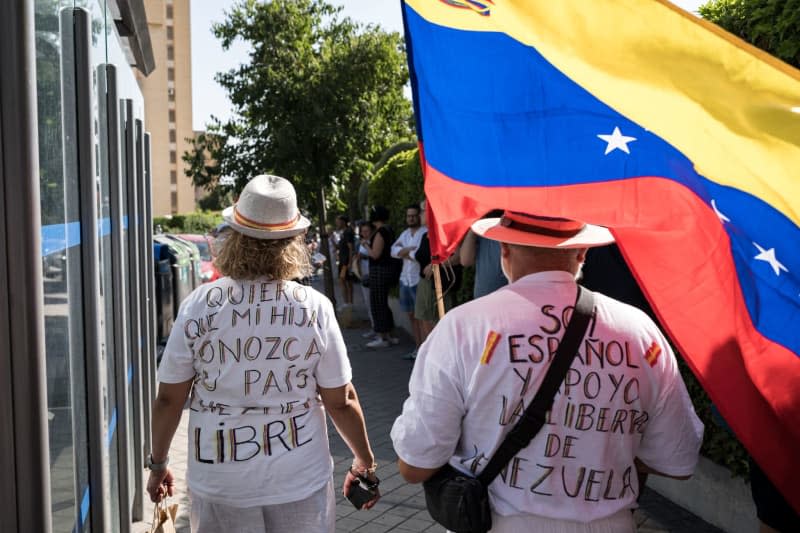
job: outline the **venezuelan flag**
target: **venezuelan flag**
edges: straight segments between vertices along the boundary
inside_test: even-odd
[[[417,124],[423,160],[432,251],[441,258],[454,250],[470,223],[495,207],[574,218],[611,227],[631,268],[663,324],[733,430],[795,508],[800,510],[800,492],[793,480],[800,472],[800,296],[800,72],[707,23],[661,0],[405,0],[403,8]]]

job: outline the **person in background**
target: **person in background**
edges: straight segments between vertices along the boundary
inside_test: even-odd
[[[329,257],[332,264],[328,265],[332,268],[332,273],[336,276],[337,262],[337,255],[339,239],[341,234],[334,227],[329,224],[325,224],[325,234],[327,238],[328,249]]]
[[[298,212],[294,187],[284,178],[262,175],[250,179],[236,204],[222,213],[231,230],[218,253],[217,264],[224,277],[195,289],[182,304],[158,369],[159,386],[152,413],[152,451],[147,461],[150,471],[146,489],[154,502],[172,494],[175,479],[168,465],[170,445],[189,397],[189,448],[187,483],[191,498],[191,528],[194,533],[292,531],[333,533],[335,529],[335,500],[326,419],[326,412],[354,455],[352,467],[345,477],[343,489],[347,494],[359,474],[377,487],[376,468],[342,335],[330,301],[318,291],[292,281],[309,271],[309,255],[303,238],[310,222]],[[371,508],[380,497],[377,491],[364,508]]]
[[[498,289],[508,283],[502,272],[500,264],[500,247],[498,242],[478,236],[470,228],[463,240],[459,252],[460,264],[465,267],[474,266],[475,270],[473,293],[473,299],[477,299]],[[496,210],[489,213],[486,217],[499,217],[503,212]]]
[[[226,237],[230,234],[231,229],[227,222],[222,222],[207,233],[207,235],[209,242],[209,246],[212,257],[216,257],[218,254]]]
[[[695,413],[669,343],[652,320],[639,309],[594,292],[594,310],[586,334],[553,403],[542,430],[507,464],[506,470],[488,486],[493,533],[532,531],[540,533],[634,533],[636,529],[632,514],[639,491],[637,470],[685,480],[695,471],[704,427]],[[454,308],[438,323],[421,349],[409,383],[410,394],[391,432],[401,474],[409,483],[425,482],[446,463],[468,476],[478,475],[536,395],[552,360],[553,346],[560,344],[578,294],[577,280],[588,248],[613,242],[612,234],[605,228],[576,221],[505,211],[501,217],[482,219],[471,225],[475,234],[500,242],[502,270],[511,283],[487,295]]]
[[[418,249],[415,253],[415,258],[419,263],[423,274],[417,287],[415,310],[415,318],[419,321],[423,344],[439,319],[438,306],[431,260],[429,233],[427,231],[423,236]],[[440,274],[442,286],[442,294],[445,312],[447,312],[456,305],[456,294],[461,284],[462,274],[462,268],[459,262],[459,254],[457,252],[440,264]],[[427,226],[426,200],[423,200],[420,204],[422,226]],[[404,359],[416,359],[416,353],[413,357],[405,356]]]
[[[353,300],[353,275],[350,270],[350,263],[354,255],[354,246],[355,234],[350,225],[349,218],[345,215],[340,215],[336,217],[336,226],[340,236],[337,244],[338,256],[338,278],[342,287],[342,293],[344,302],[340,305],[340,310],[352,306]]]
[[[416,357],[416,352],[422,341],[422,334],[419,321],[414,316],[417,286],[420,280],[420,263],[413,257],[422,238],[427,232],[427,228],[421,225],[420,208],[416,205],[406,206],[406,221],[407,227],[392,245],[391,250],[391,256],[402,260],[403,264],[399,282],[399,302],[401,310],[407,313],[411,325],[416,347],[413,352],[406,357],[412,359]]]
[[[370,260],[367,248],[363,243],[370,240],[375,229],[374,225],[367,220],[358,221],[359,241],[357,253],[357,257],[361,277],[360,282],[360,288],[365,305],[367,306],[370,323],[370,330],[362,335],[363,338],[374,338],[376,335],[374,328],[374,323],[370,309],[369,269]]]
[[[394,241],[394,233],[386,223],[389,217],[389,210],[383,206],[377,205],[371,209],[369,220],[375,228],[370,238],[360,240],[369,258],[370,311],[376,337],[365,345],[371,348],[384,348],[397,343],[397,339],[391,335],[394,328],[394,319],[388,303],[388,298],[393,276],[390,251],[391,245]]]

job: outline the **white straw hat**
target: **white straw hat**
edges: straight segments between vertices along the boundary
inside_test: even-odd
[[[289,181],[281,177],[269,175],[260,175],[251,179],[242,191],[236,204],[225,209],[222,214],[224,220],[236,231],[248,236],[259,239],[283,239],[303,233],[310,225],[310,221],[299,213],[295,190]]]
[[[583,248],[601,246],[614,242],[614,237],[607,228],[569,219],[545,217],[510,211],[505,211],[502,217],[481,219],[473,223],[472,230],[477,234],[486,238],[502,242],[527,246],[554,248]]]

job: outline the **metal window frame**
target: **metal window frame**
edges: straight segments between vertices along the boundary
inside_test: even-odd
[[[141,473],[144,468],[144,458],[145,454],[143,436],[145,429],[143,422],[143,410],[145,400],[142,396],[144,377],[142,371],[142,353],[144,345],[143,336],[140,277],[141,263],[140,253],[141,247],[138,227],[141,223],[141,215],[138,209],[136,140],[135,133],[135,120],[132,100],[126,99],[122,101],[125,109],[125,185],[127,192],[128,233],[127,242],[127,257],[130,274],[128,278],[128,312],[130,329],[129,356],[133,371],[132,385],[133,395],[129,400],[133,406],[134,418],[131,422],[134,449],[133,458],[134,488],[132,514],[133,521],[140,521],[144,519],[143,482]]]
[[[0,452],[0,468],[4,474],[0,479],[0,531],[31,531],[52,532],[47,417],[41,255],[41,228],[36,100],[36,77],[34,23],[34,1],[27,0],[6,4],[0,23],[0,72],[5,73],[0,83],[0,248],[5,252],[0,263],[0,434],[8,436]]]
[[[150,352],[151,361],[149,378],[151,396],[147,407],[151,410],[157,391],[157,321],[155,284],[153,236],[152,187],[151,133],[145,132],[144,139],[144,180],[145,234],[145,238],[148,245],[145,250],[146,256],[146,263],[149,269],[147,295],[150,300],[148,311],[150,315],[148,326],[150,330],[148,348]]]
[[[65,60],[62,64],[74,66],[72,72],[62,70],[62,100],[64,108],[74,108],[74,113],[62,113],[65,163],[65,171],[78,177],[78,189],[81,246],[80,253],[82,292],[81,299],[83,319],[84,355],[86,378],[87,419],[90,501],[89,514],[93,531],[109,532],[109,468],[105,445],[108,428],[107,417],[106,368],[104,344],[103,307],[100,300],[99,244],[97,204],[97,189],[94,154],[95,150],[91,50],[91,16],[88,10],[81,8],[64,8],[61,13],[62,38],[67,44],[71,39],[73,47],[66,46],[62,51]],[[73,150],[70,158],[67,149]]]
[[[141,335],[144,343],[141,350],[142,418],[144,427],[143,442],[145,454],[149,454],[151,450],[151,419],[152,395],[151,368],[154,363],[154,349],[152,345],[151,317],[151,307],[153,300],[150,294],[150,287],[149,278],[153,277],[151,264],[148,260],[149,255],[146,250],[152,247],[147,237],[147,228],[150,224],[147,213],[145,194],[145,148],[144,127],[142,119],[135,119],[136,157],[137,161],[136,170],[136,177],[138,220],[137,228],[139,244],[139,265],[140,311]]]
[[[117,444],[119,475],[119,494],[111,497],[119,497],[120,505],[120,524],[125,525],[132,523],[131,514],[132,497],[130,489],[131,464],[128,459],[127,445],[129,437],[127,370],[128,366],[127,305],[123,268],[125,257],[123,245],[122,180],[120,165],[119,111],[117,103],[117,86],[116,67],[111,64],[102,64],[97,67],[98,85],[101,90],[99,105],[101,144],[101,153],[106,161],[109,184],[109,200],[111,224],[112,274],[112,288],[105,294],[113,298],[114,322],[107,327],[113,327],[114,346],[110,356],[115,358],[116,375],[115,379],[117,418]]]

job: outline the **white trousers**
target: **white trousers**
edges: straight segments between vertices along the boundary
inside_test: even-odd
[[[492,533],[628,533],[636,533],[636,527],[633,517],[633,513],[626,508],[609,517],[587,523],[549,518],[535,515],[520,515],[502,516],[492,513]]]
[[[332,478],[322,488],[303,500],[281,504],[242,508],[210,502],[191,494],[191,506],[190,523],[192,533],[267,533],[280,532],[335,533],[335,498]]]

